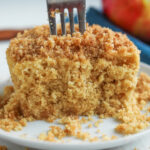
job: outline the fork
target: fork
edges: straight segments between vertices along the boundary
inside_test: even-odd
[[[79,31],[83,34],[86,28],[85,10],[85,4],[86,6],[85,0],[47,0],[48,17],[49,19],[50,33],[53,35],[57,35],[56,20],[55,16],[57,12],[60,12],[60,16],[61,24],[62,35],[64,35],[66,34],[65,19],[66,13],[65,15],[64,9],[66,9],[67,8],[69,13],[70,27],[71,36],[74,31],[75,31],[74,26],[74,14],[73,9],[76,8],[77,8],[78,15]]]

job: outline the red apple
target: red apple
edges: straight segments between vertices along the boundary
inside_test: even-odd
[[[145,41],[150,42],[150,0],[102,0],[103,4],[104,13],[108,16],[108,18],[121,27],[126,30],[138,37]]]

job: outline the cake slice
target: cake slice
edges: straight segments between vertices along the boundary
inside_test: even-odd
[[[12,117],[19,115],[26,117],[32,117],[36,119],[47,119],[53,117],[57,118],[59,117],[71,115],[94,115],[94,114],[110,116],[115,116],[118,111],[126,106],[126,104],[133,100],[133,93],[135,89],[137,81],[137,74],[139,67],[139,51],[133,43],[124,35],[113,31],[107,28],[103,28],[97,25],[87,26],[87,29],[82,36],[79,32],[78,26],[76,24],[75,31],[71,37],[69,30],[69,25],[67,25],[67,36],[61,36],[61,29],[58,25],[58,36],[50,35],[48,25],[44,25],[42,26],[38,26],[30,30],[26,30],[23,34],[18,34],[16,38],[12,39],[7,50],[7,59],[15,91],[12,95],[8,103],[4,106],[5,116]]]

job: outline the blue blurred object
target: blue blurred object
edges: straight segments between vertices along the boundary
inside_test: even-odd
[[[112,29],[112,30],[124,33],[126,33],[129,39],[137,46],[140,51],[141,49],[141,61],[146,63],[149,64],[150,64],[150,45],[147,44],[137,39],[124,31],[118,27],[113,24],[113,23],[109,21],[103,13],[93,8],[90,8],[87,13],[87,21],[89,24],[90,25],[94,24],[98,24],[104,27],[107,27]]]

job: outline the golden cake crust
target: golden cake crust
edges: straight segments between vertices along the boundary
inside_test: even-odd
[[[49,25],[38,26],[30,30],[25,30],[23,34],[19,33],[16,38],[12,39],[9,47],[7,51],[7,55],[12,58],[14,62],[18,62],[22,61],[33,60],[37,58],[60,57],[66,57],[70,59],[82,61],[86,58],[104,58],[108,60],[113,61],[114,64],[123,65],[123,64],[130,65],[131,68],[137,68],[139,61],[139,52],[133,43],[124,35],[120,33],[114,32],[107,28],[103,28],[97,25],[89,26],[87,24],[87,28],[83,35],[78,32],[79,30],[77,24],[75,27],[75,33],[73,33],[73,36],[70,35],[69,24],[67,24],[67,36],[61,36],[61,29],[59,24],[58,27],[58,36],[50,35],[49,30]]]

